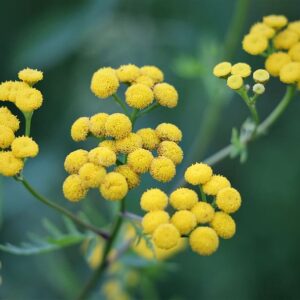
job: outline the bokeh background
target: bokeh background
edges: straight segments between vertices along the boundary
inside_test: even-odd
[[[238,127],[247,116],[247,110],[241,100],[226,90],[225,86],[211,75],[211,66],[225,58],[230,58],[233,62],[246,61],[257,67],[263,67],[263,59],[245,54],[241,48],[241,37],[252,23],[271,13],[286,14],[290,20],[300,19],[299,0],[240,0],[236,1],[204,0],[200,1],[154,0],[78,0],[26,1],[1,1],[0,18],[1,45],[0,50],[0,81],[15,79],[18,70],[28,66],[44,70],[44,80],[39,86],[44,95],[44,105],[34,116],[32,134],[40,145],[40,155],[28,163],[26,175],[37,188],[48,196],[76,211],[85,210],[88,216],[89,204],[70,205],[62,198],[61,185],[66,175],[63,169],[64,158],[67,153],[85,145],[72,142],[69,133],[71,124],[77,117],[102,111],[113,112],[120,109],[113,101],[102,101],[95,98],[88,87],[92,73],[101,66],[117,67],[121,64],[134,63],[138,65],[155,64],[164,70],[166,80],[176,86],[180,95],[180,102],[176,110],[159,109],[138,122],[138,126],[154,126],[163,121],[173,122],[182,128],[184,139],[182,145],[185,152],[185,162],[178,168],[178,177],[166,188],[170,189],[180,181],[184,169],[191,161],[199,161],[229,143],[232,127]],[[243,194],[243,206],[235,216],[237,223],[237,234],[232,240],[222,241],[219,251],[210,257],[200,257],[188,250],[171,259],[171,266],[151,281],[156,290],[141,297],[132,295],[132,299],[210,299],[300,299],[299,213],[300,147],[299,124],[300,100],[299,95],[267,136],[250,145],[248,161],[241,165],[238,159],[227,159],[215,166],[215,171],[226,175]],[[0,299],[47,300],[72,299],[90,272],[77,246],[62,251],[38,256],[15,256],[1,252],[1,276]],[[13,180],[1,178],[1,221],[0,242],[18,244],[27,239],[27,231],[43,235],[42,220],[46,218],[61,225],[61,218],[36,201]],[[267,87],[267,93],[259,102],[259,109],[264,117],[278,102],[285,89],[273,79]],[[94,192],[87,199],[105,215],[99,223],[109,222],[108,209]],[[145,184],[132,195],[131,209],[139,214],[138,197],[145,188],[156,184],[146,176]],[[239,18],[234,18],[236,7],[239,11]]]

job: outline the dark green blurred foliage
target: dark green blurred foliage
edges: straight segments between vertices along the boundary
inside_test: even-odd
[[[130,62],[138,65],[155,64],[165,71],[167,81],[175,85],[180,92],[180,104],[175,110],[159,109],[138,123],[138,127],[145,126],[154,126],[163,121],[174,122],[182,128],[184,135],[183,147],[186,154],[186,162],[179,168],[175,183],[181,178],[184,166],[191,161],[200,160],[222,147],[230,141],[232,127],[241,124],[247,115],[247,111],[240,99],[220,87],[220,82],[212,77],[211,66],[222,58],[225,34],[231,20],[236,1],[202,0],[172,1],[147,0],[143,1],[129,0],[82,0],[24,1],[1,1],[0,23],[1,37],[0,57],[1,61],[0,80],[15,79],[19,69],[28,66],[41,69],[45,72],[45,80],[39,85],[44,95],[45,101],[43,106],[34,116],[32,133],[40,145],[40,155],[28,163],[26,174],[40,191],[77,212],[84,209],[94,222],[100,225],[106,224],[110,219],[108,203],[100,202],[97,192],[91,193],[87,201],[104,213],[103,221],[92,215],[93,210],[88,202],[72,206],[62,199],[61,185],[65,175],[63,165],[65,154],[82,145],[73,143],[69,135],[70,126],[77,117],[101,111],[113,112],[119,109],[113,101],[102,101],[95,98],[89,90],[91,74],[99,67],[109,65],[114,67]],[[219,251],[211,257],[200,257],[187,250],[174,259],[177,264],[177,271],[168,271],[156,281],[156,293],[163,299],[300,299],[300,260],[299,256],[300,236],[298,229],[300,161],[299,123],[300,101],[298,96],[268,136],[250,145],[248,162],[241,165],[238,159],[232,160],[228,159],[215,167],[216,171],[226,175],[241,192],[244,200],[242,208],[235,216],[238,228],[236,236],[231,241],[222,241]],[[1,253],[2,269],[1,299],[71,299],[90,273],[78,247],[74,246],[63,251],[32,257],[15,256]],[[9,242],[16,244],[27,239],[26,232],[33,232],[38,235],[45,234],[40,219],[50,219],[59,226],[64,226],[61,218],[38,203],[13,180],[1,178],[1,243]],[[252,0],[246,13],[243,34],[250,25],[267,13],[284,13],[291,19],[299,19],[299,1]],[[259,108],[264,116],[275,106],[284,91],[276,79],[267,86],[267,93],[259,102]],[[202,121],[208,113],[209,104],[215,100],[215,88],[222,94],[216,98],[221,104],[213,114],[219,119],[210,134],[203,134]],[[238,42],[232,61],[249,61],[253,66],[262,67],[263,60],[246,55]],[[157,184],[145,177],[146,182],[133,195],[129,205],[133,211],[140,212],[137,198],[145,187]]]

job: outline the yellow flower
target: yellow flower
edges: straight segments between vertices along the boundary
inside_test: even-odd
[[[149,77],[155,82],[153,83],[162,82],[164,79],[164,75],[162,71],[158,68],[154,66],[144,66],[140,68],[141,74]]]
[[[132,152],[137,149],[142,148],[142,139],[138,134],[134,133],[130,133],[128,136],[122,139],[117,140],[115,145],[118,152],[128,154],[131,152]]]
[[[98,146],[100,147],[104,147],[108,148],[114,152],[117,153],[116,142],[117,141],[111,140],[103,140],[105,141],[101,141]]]
[[[151,152],[147,150],[143,149],[137,149],[129,154],[127,158],[127,162],[128,164],[132,169],[134,171],[137,173],[145,173],[148,171],[153,160],[153,156]]]
[[[88,257],[88,262],[89,266],[93,269],[96,269],[100,264],[102,260],[103,252],[103,245],[102,243],[97,241],[97,243],[93,249],[91,253]]]
[[[82,199],[86,196],[88,190],[87,189],[83,181],[80,177],[80,176],[76,174],[72,174],[66,178],[63,184],[63,189],[64,197],[70,201],[75,202],[76,202]]]
[[[19,125],[20,123],[17,117],[11,113],[11,112],[8,108],[4,107],[0,107],[0,125],[2,125],[10,128],[14,132],[15,132],[19,129]]]
[[[15,138],[11,145],[12,152],[16,158],[23,158],[34,157],[38,154],[39,150],[38,144],[31,138],[26,136],[23,136]]]
[[[277,52],[272,54],[266,59],[265,63],[265,67],[268,72],[273,76],[279,76],[280,71],[282,68],[282,67],[291,62],[291,58],[290,57],[287,53],[283,52]]]
[[[91,162],[97,165],[102,165],[100,166],[108,167],[114,165],[116,162],[116,154],[110,149],[106,147],[97,147],[89,151],[88,156],[89,162]]]
[[[105,124],[109,116],[107,113],[99,113],[92,116],[89,121],[89,129],[92,134],[97,137],[101,137],[105,135]]]
[[[236,225],[232,217],[229,215],[223,212],[216,212],[214,217],[210,224],[213,229],[215,230],[219,237],[223,238],[224,239],[229,239],[234,236],[234,235],[236,231]]]
[[[188,188],[178,188],[170,194],[170,203],[173,208],[177,210],[190,210],[198,201],[198,196],[196,192]]]
[[[298,34],[295,32],[287,29],[287,30],[282,31],[274,38],[273,42],[276,49],[280,49],[287,50],[289,49],[298,42],[299,38]]]
[[[152,177],[158,181],[163,182],[167,182],[171,181],[176,174],[176,169],[174,164],[173,161],[166,157],[160,156],[158,157],[153,159],[150,166],[150,173]]]
[[[100,186],[100,192],[103,198],[107,200],[115,201],[117,200],[121,200],[127,195],[128,191],[128,186],[125,177],[119,173],[115,172],[109,172],[105,177],[101,185]]]
[[[287,28],[290,30],[294,31],[295,32],[300,36],[300,21],[293,21],[295,22],[291,22],[289,23]]]
[[[41,107],[43,101],[43,97],[40,91],[34,88],[23,88],[17,93],[15,103],[16,105],[21,111],[26,112],[31,112]]]
[[[115,172],[119,173],[124,176],[127,182],[129,190],[130,189],[132,189],[136,187],[140,184],[140,179],[139,175],[135,172],[127,165],[119,165],[115,170]]]
[[[143,148],[149,150],[153,150],[157,148],[160,142],[160,140],[157,135],[155,130],[150,128],[145,128],[141,129],[136,132],[142,139],[142,144]]]
[[[243,39],[242,44],[244,51],[252,55],[256,55],[261,54],[268,48],[268,40],[264,35],[255,33],[253,33],[246,35]]]
[[[126,138],[124,137],[128,136],[132,129],[132,124],[129,118],[124,114],[118,113],[114,113],[109,116],[105,124],[105,131],[107,136],[110,136],[119,139]]]
[[[142,220],[142,226],[144,233],[148,234],[152,234],[159,225],[169,223],[169,217],[168,213],[162,210],[154,210],[156,211],[151,211],[144,215],[143,219]]]
[[[87,137],[89,133],[89,130],[90,122],[88,117],[80,117],[72,124],[71,129],[71,136],[73,140],[77,142],[86,140]]]
[[[239,75],[232,75],[228,77],[227,82],[227,86],[232,89],[234,90],[238,90],[238,89],[242,88],[243,84],[243,78]]]
[[[282,67],[280,71],[280,81],[287,84],[292,84],[298,82],[300,79],[300,62],[290,62]]]
[[[43,79],[43,72],[35,69],[27,68],[22,70],[18,73],[18,78],[23,81],[31,85],[32,85]]]
[[[267,25],[276,29],[279,29],[287,25],[288,20],[287,19],[284,15],[270,15],[263,17],[263,23]]]
[[[240,194],[236,189],[229,187],[223,189],[219,191],[216,197],[216,203],[219,209],[220,209],[226,213],[233,213],[237,211],[240,208],[241,204],[241,198]]]
[[[6,126],[0,124],[0,148],[4,149],[9,147],[12,143],[15,138],[14,131],[13,133],[12,129]]]
[[[238,75],[244,78],[245,78],[251,75],[251,68],[248,64],[244,63],[237,63],[233,65],[231,69],[231,74],[234,75]]]
[[[116,93],[119,87],[119,81],[117,76],[115,70],[109,67],[104,67],[106,68],[101,68],[93,74],[91,82],[91,89],[94,94],[98,97],[104,99],[109,97]]]
[[[24,164],[22,160],[18,158],[15,157],[11,151],[3,151],[1,152],[0,153],[0,174],[4,175],[5,176],[14,176],[18,174],[23,168]]]
[[[189,239],[190,245],[192,250],[200,255],[207,256],[211,255],[212,254],[218,249],[219,243],[219,239],[216,233],[212,228],[208,227],[197,227],[191,234]]]
[[[175,213],[171,219],[171,223],[175,226],[180,233],[182,235],[186,235],[190,233],[196,226],[197,225],[197,221],[195,215],[191,212],[187,210],[181,210],[176,212]]]
[[[16,97],[21,90],[29,88],[29,85],[24,82],[18,81],[7,81],[0,84],[0,101],[7,101],[14,102],[16,101]]]
[[[143,75],[139,76],[137,79],[136,77],[135,83],[139,84],[143,84],[151,88],[154,86],[154,80],[148,76]]]
[[[143,193],[141,197],[140,202],[141,208],[145,211],[149,211],[164,210],[166,207],[168,203],[168,197],[164,192],[159,189],[155,188],[152,188]]]
[[[177,246],[180,240],[180,234],[179,232],[174,225],[170,224],[161,224],[161,225],[157,227],[153,234],[153,240],[156,246],[159,248],[168,250]]]
[[[215,213],[214,209],[209,203],[200,201],[201,202],[197,202],[192,208],[191,211],[195,216],[199,224],[204,224],[212,221],[213,218]]]
[[[153,101],[154,99],[154,95],[151,89],[147,86],[143,84],[138,84],[136,83],[127,88],[126,92],[125,93],[125,99],[127,104],[131,107],[139,109],[143,109],[150,105]]]
[[[182,162],[183,158],[183,152],[181,148],[175,142],[169,141],[164,141],[160,143],[158,148],[157,151],[159,156],[163,156],[168,158],[172,160],[174,163],[175,164],[179,164]]]
[[[207,182],[211,179],[213,173],[212,169],[209,165],[202,163],[195,163],[186,169],[184,176],[185,180],[189,183],[193,185],[205,184]]]
[[[103,181],[106,174],[106,171],[104,167],[90,163],[85,163],[79,170],[79,175],[83,182],[86,187],[91,188],[96,188],[100,186],[100,185]]]
[[[215,66],[213,70],[213,74],[217,77],[221,77],[220,78],[228,76],[231,72],[231,68],[232,66],[230,62],[221,62]]]
[[[232,186],[231,185],[230,182],[224,176],[218,175],[213,175],[209,181],[205,184],[203,186],[203,191],[208,195],[217,195],[217,194],[221,189]]]
[[[126,64],[128,65],[123,65],[119,67],[116,71],[117,77],[119,78],[120,82],[132,82],[136,80],[140,75],[140,70],[136,65],[130,64]]]
[[[171,85],[167,83],[160,83],[155,85],[153,90],[155,99],[156,99],[158,103],[162,106],[168,107],[169,108],[173,108],[177,106],[178,100],[178,93],[176,89]]]
[[[264,83],[268,81],[270,77],[270,74],[265,70],[263,69],[260,69],[256,70],[253,74],[253,78],[255,81],[256,82],[260,83]]]
[[[300,42],[298,42],[298,43],[294,45],[289,49],[288,54],[291,58],[293,61],[300,62]]]
[[[180,129],[176,126],[174,124],[168,123],[161,123],[155,128],[156,133],[161,140],[167,140],[175,142],[180,142],[182,138],[182,133]]]
[[[275,34],[275,30],[271,27],[263,23],[260,22],[255,24],[250,28],[250,34],[260,34],[264,36],[269,39],[272,38]]]
[[[88,162],[88,151],[80,149],[78,149],[68,154],[66,158],[65,157],[64,166],[65,170],[70,174],[73,174],[78,173],[79,169],[85,164]]]
[[[252,89],[254,93],[258,95],[262,95],[265,91],[265,87],[264,85],[260,83],[255,83],[257,84],[254,84]]]

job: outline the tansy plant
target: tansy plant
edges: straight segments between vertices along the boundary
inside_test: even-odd
[[[71,126],[71,137],[76,142],[82,142],[91,137],[96,143],[92,149],[77,149],[66,156],[64,166],[67,176],[62,185],[64,197],[72,203],[83,201],[90,189],[98,189],[100,199],[120,204],[110,231],[91,224],[88,218],[75,214],[38,193],[24,177],[24,168],[27,159],[35,157],[39,150],[37,143],[30,136],[31,115],[42,105],[43,98],[41,92],[33,86],[43,79],[43,72],[26,68],[18,73],[19,81],[10,81],[0,84],[0,100],[12,102],[25,116],[25,133],[17,136],[20,125],[18,118],[4,105],[0,109],[0,174],[13,178],[22,184],[35,198],[65,216],[68,234],[59,231],[58,237],[50,239],[33,249],[9,245],[1,246],[2,250],[18,254],[41,253],[80,243],[89,265],[95,271],[82,290],[78,299],[86,299],[97,285],[100,278],[106,278],[106,282],[102,285],[101,292],[108,300],[130,297],[127,291],[139,284],[139,278],[133,266],[130,270],[120,260],[122,256],[134,254],[148,260],[163,260],[187,248],[188,243],[192,251],[200,255],[207,256],[218,250],[220,239],[230,239],[236,233],[236,225],[232,215],[241,207],[241,195],[223,175],[215,174],[211,166],[228,156],[246,158],[248,143],[264,135],[290,103],[300,85],[300,21],[288,23],[286,17],[272,15],[263,18],[262,22],[254,24],[242,42],[243,49],[249,54],[262,56],[266,64],[254,72],[248,63],[221,62],[214,67],[213,74],[227,82],[227,86],[238,94],[249,108],[250,116],[242,125],[240,130],[234,129],[230,144],[202,162],[197,162],[188,167],[183,174],[184,184],[167,193],[163,189],[153,186],[139,193],[141,209],[146,213],[141,217],[126,210],[126,199],[133,201],[130,190],[138,188],[146,172],[155,180],[162,183],[170,182],[176,174],[176,167],[182,162],[184,154],[180,144],[183,137],[181,130],[173,123],[161,123],[136,130],[135,125],[138,120],[159,106],[174,108],[178,102],[178,92],[171,84],[164,82],[164,73],[155,66],[138,67],[130,64],[114,69],[110,67],[101,68],[94,73],[91,80],[91,90],[98,99],[113,99],[123,111],[110,114],[98,111],[95,115],[79,117]],[[258,101],[266,91],[266,85],[271,76],[276,77],[287,86],[286,94],[265,120],[261,122],[257,107]],[[119,274],[132,279],[120,281]],[[120,96],[121,84],[125,90],[124,96]],[[75,225],[84,230],[79,231]]]

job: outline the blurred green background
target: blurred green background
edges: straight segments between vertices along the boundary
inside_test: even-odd
[[[67,153],[85,145],[72,142],[69,133],[71,124],[77,117],[102,111],[113,112],[119,109],[113,101],[102,101],[95,98],[88,87],[92,73],[101,66],[117,67],[121,64],[134,63],[138,65],[155,64],[164,70],[166,81],[176,85],[180,95],[180,102],[176,110],[159,109],[137,123],[138,127],[155,126],[160,122],[167,121],[179,125],[184,134],[183,146],[186,161],[178,168],[178,175],[172,184],[168,185],[169,190],[180,180],[184,169],[191,161],[199,161],[229,143],[232,126],[239,126],[247,116],[247,110],[241,100],[226,90],[225,85],[212,77],[211,67],[225,57],[230,57],[233,62],[246,61],[257,67],[263,67],[263,60],[258,57],[251,57],[241,50],[241,35],[245,34],[252,23],[261,19],[263,15],[274,13],[284,14],[291,20],[300,19],[299,7],[300,1],[258,0],[223,1],[217,0],[187,1],[165,0],[90,0],[82,1],[76,0],[28,1],[1,1],[0,22],[1,39],[0,56],[0,81],[15,79],[18,70],[28,66],[44,70],[44,81],[38,85],[44,95],[44,106],[34,115],[32,135],[40,143],[40,155],[28,163],[26,175],[43,193],[76,211],[80,211],[86,204],[70,205],[62,198],[61,185],[65,175],[63,161]],[[228,159],[215,166],[215,170],[230,178],[233,185],[241,191],[243,198],[243,207],[235,216],[237,223],[237,234],[232,240],[222,241],[218,252],[210,257],[200,257],[188,250],[171,260],[176,263],[176,272],[167,271],[154,282],[160,299],[300,299],[299,213],[300,147],[299,125],[300,101],[299,94],[268,136],[250,145],[249,158],[242,166],[237,159],[233,160]],[[57,299],[73,299],[74,294],[87,278],[89,270],[77,246],[66,250],[45,255],[24,257],[0,253],[2,262],[1,275],[0,299],[48,300]],[[47,217],[56,223],[61,224],[61,218],[37,202],[13,180],[1,178],[1,221],[0,242],[17,244],[26,240],[26,232],[44,233],[41,220]],[[267,93],[259,102],[259,109],[264,117],[278,102],[284,90],[276,79],[267,86]],[[139,213],[138,197],[145,188],[156,184],[146,176],[146,183],[132,195],[131,209]],[[104,213],[104,222],[110,218],[96,192],[90,194],[90,201]],[[236,19],[236,25],[231,25],[236,5],[240,6],[240,20]],[[228,26],[233,26],[232,32],[227,35]]]

